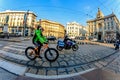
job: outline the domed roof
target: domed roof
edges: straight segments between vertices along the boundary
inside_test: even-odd
[[[96,17],[99,18],[103,18],[104,16],[104,15],[100,10],[98,7],[98,12]]]

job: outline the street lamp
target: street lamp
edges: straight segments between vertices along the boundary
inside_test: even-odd
[[[24,15],[24,19],[23,24],[24,28],[23,26],[23,36],[25,37],[26,26],[28,13],[29,13],[29,9]]]

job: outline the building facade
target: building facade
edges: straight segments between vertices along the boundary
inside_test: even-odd
[[[65,33],[65,29],[63,25],[57,22],[55,22],[48,20],[41,20],[38,22],[44,29],[43,35],[47,37],[50,36],[55,36],[57,38],[64,38]]]
[[[101,12],[99,8],[98,7],[98,11],[95,19],[91,20],[88,20],[87,22],[88,32],[88,36],[92,38],[97,38],[97,40],[114,40],[118,38],[120,33],[120,25],[119,21],[114,13],[110,14],[111,15],[104,16],[102,12]]]
[[[36,17],[37,17],[34,13],[29,11],[27,17],[26,23],[26,27],[24,28],[25,15],[26,11],[14,11],[6,10],[8,11],[0,12],[0,30],[2,33],[4,26],[4,25],[6,22],[6,17],[9,16],[8,20],[9,18],[8,23],[8,32],[11,33],[15,33],[20,32],[23,36],[23,31],[24,33],[23,29],[25,29],[25,33],[28,35],[31,35],[32,30],[33,32],[33,27],[36,21]]]
[[[67,27],[66,28],[67,33],[69,36],[69,37],[73,38],[82,36],[86,36],[84,35],[83,34],[83,30],[85,30],[85,27],[76,22],[69,22],[71,23],[67,23]]]

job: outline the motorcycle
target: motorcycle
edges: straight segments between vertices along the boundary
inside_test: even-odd
[[[68,50],[72,48],[73,51],[77,51],[79,47],[78,46],[76,42],[71,40],[72,41],[67,41],[65,45],[64,41],[60,40],[58,40],[57,44],[57,48],[56,46],[57,50],[62,51],[64,49]]]

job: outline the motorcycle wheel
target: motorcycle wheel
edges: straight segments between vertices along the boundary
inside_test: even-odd
[[[56,49],[57,47],[57,50],[62,51],[63,49],[63,48],[57,45]]]
[[[77,51],[79,47],[78,46],[77,44],[76,44],[72,46],[72,50],[75,51]]]

